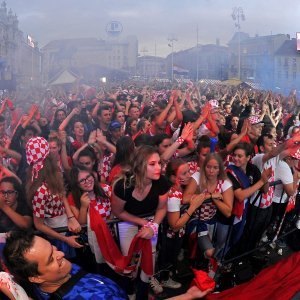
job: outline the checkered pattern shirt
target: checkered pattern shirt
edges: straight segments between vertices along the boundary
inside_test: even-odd
[[[60,216],[64,214],[65,212],[65,208],[62,199],[56,194],[52,194],[44,182],[37,190],[34,195],[32,202],[33,208],[33,215],[38,218],[50,218]]]
[[[212,202],[208,203],[206,203],[202,204],[198,210],[196,212],[197,217],[202,221],[207,221],[212,219],[215,215],[217,211],[217,206]],[[222,193],[222,186],[224,182],[224,180],[218,180],[218,182],[215,191],[212,192],[214,193]],[[204,193],[208,193],[208,190],[206,189],[202,192]]]
[[[110,155],[104,156],[104,157],[101,164],[100,162],[98,165],[98,172],[102,178],[103,177],[105,180],[105,182],[108,182],[109,175],[111,170],[111,160],[113,156],[113,153],[108,154]]]
[[[111,203],[110,201],[112,190],[111,186],[110,186],[106,184],[101,184],[102,189],[103,189],[106,194],[108,198],[103,198],[91,199],[90,205],[93,205],[98,213],[99,213],[104,220],[106,220],[111,214]]]
[[[196,172],[198,171],[199,173],[200,169],[196,161],[190,161],[188,162],[187,162],[189,166],[189,171],[190,175],[192,175]]]

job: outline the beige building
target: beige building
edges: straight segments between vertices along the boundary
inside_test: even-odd
[[[90,74],[83,71],[89,68],[98,68],[102,70],[102,76],[106,76],[105,71],[118,70],[130,73],[135,71],[137,62],[138,48],[138,43],[135,36],[129,36],[123,40],[119,39],[101,40],[94,38],[67,39],[51,41],[46,46],[41,49],[42,53],[42,63],[43,83],[45,84],[60,71],[66,69],[71,69],[83,76],[88,77],[93,75],[96,73]]]
[[[16,15],[12,11],[7,9],[5,0],[0,5],[0,89],[15,89],[21,87],[25,88],[29,86],[36,86],[40,84],[40,52],[32,40],[29,46],[27,35],[25,38],[22,32],[18,27],[19,23]]]

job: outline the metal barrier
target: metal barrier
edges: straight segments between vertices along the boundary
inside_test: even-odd
[[[273,241],[268,241],[264,243],[254,249],[241,254],[235,257],[231,258],[227,260],[221,260],[220,265],[223,265],[228,264],[241,259],[252,254],[253,253],[271,243]],[[119,222],[123,221],[117,218],[113,218],[115,219],[108,220],[105,222],[109,225],[114,225],[112,224],[118,225]],[[285,237],[294,232],[298,229],[296,227],[294,228],[288,232],[282,235],[277,237],[277,239],[279,239]],[[68,227],[62,227],[58,228],[53,229],[60,233],[68,231]],[[275,186],[282,183],[281,180],[270,183],[270,186]],[[152,214],[142,215],[139,217],[144,218],[149,218],[153,216],[153,212]],[[183,205],[181,208],[181,212],[182,212],[188,208],[188,205]],[[204,203],[208,203],[212,201],[213,200],[209,199],[202,202]],[[82,225],[82,228],[85,229],[87,228],[87,225]],[[117,233],[117,237],[119,237],[118,231]],[[231,233],[229,229],[228,234]],[[116,229],[118,229],[118,226],[116,226]]]

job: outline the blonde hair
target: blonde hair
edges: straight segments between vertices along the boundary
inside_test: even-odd
[[[218,154],[214,153],[211,153],[207,155],[203,163],[203,165],[200,172],[200,192],[201,192],[206,189],[207,185],[207,177],[205,172],[206,166],[207,165],[209,161],[213,160],[213,159],[217,161],[219,168],[219,173],[217,177],[218,180],[223,180],[227,179],[227,177],[222,159]]]

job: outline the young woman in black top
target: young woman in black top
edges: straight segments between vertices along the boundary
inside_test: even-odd
[[[155,256],[158,228],[166,214],[167,206],[166,207],[170,185],[165,177],[161,176],[161,166],[160,157],[156,149],[150,146],[142,146],[136,149],[135,158],[131,169],[131,173],[124,178],[119,179],[114,185],[112,197],[112,211],[117,217],[124,221],[119,224],[119,233],[121,249],[124,255],[127,255],[131,242],[136,234],[142,238],[151,240],[152,246],[153,264],[155,261]],[[149,278],[142,270],[141,274],[141,278],[145,288],[145,283],[149,282]],[[145,299],[146,292],[144,287],[144,294],[138,290],[136,298]],[[146,214],[154,216],[152,222],[140,216]]]

